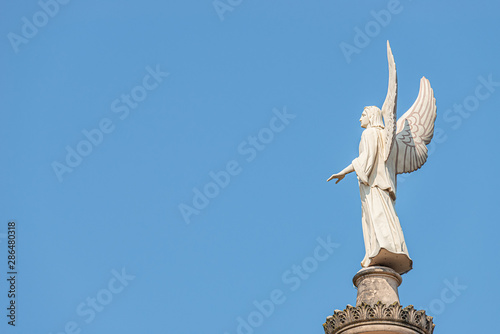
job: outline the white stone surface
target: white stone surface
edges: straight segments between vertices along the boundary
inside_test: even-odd
[[[427,161],[427,147],[433,136],[436,113],[436,104],[432,89],[428,80],[424,76],[420,82],[420,91],[416,101],[412,106],[396,123],[397,87],[397,78],[395,62],[388,41],[387,46],[389,69],[389,79],[388,92],[381,111],[377,106],[365,107],[360,119],[361,127],[365,128],[362,134],[359,149],[359,156],[348,166],[340,172],[332,175],[328,180],[337,179],[336,184],[349,173],[355,172],[358,178],[362,205],[362,225],[366,254],[361,263],[362,267],[377,266],[385,266],[393,269],[400,274],[405,273],[412,269],[412,262],[407,249],[402,229],[395,209],[397,174],[413,172],[418,169]]]
[[[414,326],[402,324],[398,322],[390,321],[380,321],[380,323],[375,323],[371,322],[364,324],[362,323],[349,326],[339,331],[335,334],[401,334],[427,334],[426,332]]]

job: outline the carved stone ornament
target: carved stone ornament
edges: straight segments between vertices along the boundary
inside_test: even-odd
[[[336,310],[333,316],[327,317],[326,322],[323,326],[326,334],[333,334],[368,333],[372,332],[377,333],[409,333],[432,334],[435,326],[433,323],[433,317],[426,315],[425,311],[421,310],[415,310],[412,304],[404,308],[397,302],[387,305],[379,302],[374,305],[370,305],[363,303],[356,307],[349,305],[344,311]]]

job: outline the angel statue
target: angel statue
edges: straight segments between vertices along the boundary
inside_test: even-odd
[[[358,178],[362,205],[362,227],[366,254],[361,263],[362,267],[377,266],[385,266],[391,268],[400,274],[406,273],[412,269],[412,261],[408,253],[400,223],[395,208],[397,175],[403,173],[410,173],[420,168],[426,162],[428,154],[427,147],[433,136],[436,113],[436,103],[430,83],[425,77],[421,77],[419,94],[416,100],[409,110],[400,117],[396,125],[397,85],[397,78],[395,61],[388,41],[387,50],[389,69],[389,77],[388,92],[381,110],[375,106],[365,107],[361,115],[360,121],[363,131],[359,147],[359,156],[353,160],[351,164],[340,172],[331,176],[327,181],[337,179],[336,183],[342,180],[347,173],[356,172]]]

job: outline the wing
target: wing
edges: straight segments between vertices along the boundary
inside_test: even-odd
[[[392,149],[394,140],[396,136],[397,100],[397,77],[395,61],[390,46],[389,41],[387,41],[387,50],[389,73],[388,91],[382,109],[382,113],[384,120],[384,138],[385,142],[384,161],[388,159]]]
[[[429,144],[433,136],[434,128],[434,124],[436,117],[436,101],[429,81],[423,76],[420,82],[420,89],[419,94],[415,102],[412,106],[397,122],[396,140],[397,150],[396,170],[397,174],[413,172],[421,167],[427,161],[428,151],[426,145]]]

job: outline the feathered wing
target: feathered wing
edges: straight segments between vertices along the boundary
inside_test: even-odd
[[[396,174],[413,172],[421,167],[427,161],[428,151],[426,145],[429,144],[433,136],[434,128],[434,124],[436,117],[436,102],[433,91],[428,80],[423,76],[420,82],[420,90],[417,99],[409,110],[397,120],[396,141]]]
[[[384,120],[384,142],[385,140],[384,162],[388,159],[392,149],[394,140],[396,136],[397,102],[397,75],[395,61],[390,46],[389,41],[387,41],[387,50],[389,73],[388,91],[382,108],[382,113]]]

